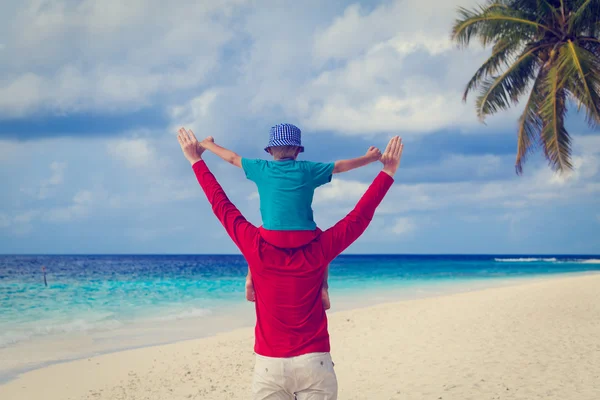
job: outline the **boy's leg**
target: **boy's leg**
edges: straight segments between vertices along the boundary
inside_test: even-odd
[[[331,308],[330,300],[328,290],[328,275],[329,265],[327,265],[325,269],[322,286],[322,299],[325,311]]]
[[[255,302],[255,293],[254,289],[250,269],[249,267],[246,279],[245,287],[245,291],[246,299],[251,302]]]

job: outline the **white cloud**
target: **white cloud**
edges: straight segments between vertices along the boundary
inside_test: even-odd
[[[131,171],[123,171],[123,174],[133,173],[135,177],[128,175],[129,179],[135,179],[141,186],[120,193],[108,194],[107,203],[111,208],[123,208],[139,206],[146,206],[186,200],[199,197],[201,193],[195,185],[190,183],[188,170],[182,177],[176,167],[182,158],[180,149],[173,144],[177,142],[174,137],[170,135],[157,138],[133,138],[114,140],[107,145],[108,154],[126,165]]]
[[[475,181],[440,183],[402,183],[403,173],[402,167],[397,173],[395,182],[388,195],[378,210],[378,215],[395,215],[403,213],[466,208],[470,209],[505,210],[527,209],[545,204],[564,203],[574,198],[588,198],[600,194],[600,184],[598,180],[600,156],[600,138],[576,136],[574,142],[582,141],[575,148],[575,159],[581,159],[586,161],[575,163],[575,170],[571,175],[560,177],[543,165],[523,176],[500,180],[480,182]],[[335,178],[331,184],[321,187],[315,194],[315,204],[322,210],[333,212],[341,206],[347,207],[356,202],[368,187],[366,183]],[[451,155],[441,161],[439,165],[430,167],[429,171],[437,171],[446,169],[479,168],[483,174],[487,169],[493,170],[499,166],[498,158],[491,155],[475,156]]]
[[[50,222],[67,222],[87,216],[91,206],[92,206],[94,199],[91,191],[83,190],[75,194],[70,205],[63,207],[58,207],[50,210],[44,213],[43,218]]]
[[[139,168],[148,167],[152,162],[156,161],[156,153],[150,144],[148,140],[139,138],[134,139],[122,139],[113,141],[108,144],[108,151],[111,156],[123,162],[128,166],[132,168]]]
[[[357,201],[367,189],[369,185],[361,182],[338,179],[334,179],[331,183],[321,187],[315,191],[314,204],[345,201],[343,202],[350,202]]]
[[[81,219],[87,217],[94,203],[94,198],[92,192],[87,190],[81,190],[75,194],[68,205],[64,206],[51,207],[45,209],[41,208],[18,212],[11,217],[5,214],[0,214],[0,228],[11,228],[14,234],[22,235],[30,233],[35,225],[40,221],[44,221],[52,223],[63,223]]]
[[[62,162],[55,162],[50,163],[50,168],[52,172],[52,176],[45,182],[49,185],[58,185],[63,183],[64,177],[64,173],[68,163]]]
[[[397,0],[379,5],[369,12],[363,10],[357,5],[350,6],[338,16],[334,16],[325,24],[305,7],[278,8],[268,11],[256,9],[248,13],[246,23],[235,38],[244,38],[252,43],[241,51],[244,60],[241,66],[222,66],[237,79],[216,80],[220,86],[208,89],[201,97],[172,107],[173,124],[185,124],[197,127],[211,127],[224,119],[253,117],[285,119],[302,125],[306,131],[328,130],[351,135],[385,133],[402,131],[404,135],[423,134],[450,127],[480,128],[471,102],[465,105],[461,101],[464,86],[488,52],[476,46],[469,50],[455,51],[448,37],[457,5],[469,6],[469,2],[455,0],[442,3],[426,0],[418,7],[407,7],[405,0]],[[265,27],[273,20],[287,20],[287,29],[275,35]],[[505,125],[514,118],[490,119],[491,126]],[[214,98],[214,90],[218,90],[218,100]],[[212,112],[207,115],[208,106]]]
[[[29,115],[41,109],[61,113],[93,110],[120,113],[151,106],[165,106],[170,113],[172,127],[184,125],[197,129],[219,130],[236,118],[281,118],[302,124],[306,130],[330,130],[349,135],[404,131],[405,135],[422,134],[449,127],[478,127],[474,110],[460,101],[463,87],[487,52],[477,48],[455,52],[448,36],[458,5],[470,7],[477,0],[421,1],[417,7],[408,7],[406,0],[384,2],[369,10],[355,4],[338,11],[319,9],[318,2],[288,3],[286,7],[271,7],[271,2],[261,7],[250,7],[246,0],[188,3],[173,7],[158,0],[122,2],[118,0],[69,2],[57,1],[46,3],[29,0],[11,17],[15,26],[30,26],[28,32],[10,31],[11,46],[3,69],[5,80],[0,79],[0,107],[6,115]],[[273,20],[285,21],[286,28],[273,35]],[[503,124],[514,119],[502,118],[496,122]],[[194,90],[203,90],[202,94],[193,96]]]
[[[415,37],[427,47],[435,51],[440,48],[440,43],[446,43],[441,46],[447,48],[449,31],[453,19],[447,16],[453,16],[458,6],[466,7],[477,2],[473,0],[452,0],[441,2],[434,0],[421,0],[417,6],[409,6],[405,0],[398,0],[383,3],[369,12],[362,9],[360,5],[356,4],[348,6],[341,16],[335,18],[329,27],[321,31],[316,35],[314,48],[316,60],[324,61],[331,59],[343,60],[356,57],[367,51],[377,44],[387,41],[395,37],[400,45],[405,44],[410,47]]]
[[[485,54],[477,48],[458,55],[449,52],[454,48],[448,37],[456,7],[470,5],[456,1],[439,2],[430,0],[421,1],[418,7],[408,7],[404,0],[383,3],[367,14],[357,4],[350,6],[328,28],[316,34],[314,44],[314,60],[318,66],[332,59],[343,63],[336,68],[326,70],[307,84],[295,104],[288,104],[287,112],[300,114],[304,124],[311,129],[333,130],[341,133],[352,134],[405,131],[424,133],[451,126],[472,126],[477,122],[473,110],[460,102],[463,87],[473,71],[465,68],[465,58],[470,64],[477,63]]]
[[[396,218],[391,229],[394,234],[400,236],[408,234],[412,232],[416,229],[416,225],[412,219],[407,217],[402,217],[400,218]]]
[[[171,114],[172,118],[186,121],[206,117],[208,114],[210,107],[218,96],[219,90],[215,88],[207,90],[200,95],[194,98],[184,107],[181,106],[175,107],[171,110]]]
[[[40,212],[37,210],[32,210],[16,215],[13,219],[14,223],[19,224],[29,224],[29,223],[40,215]]]
[[[211,132],[213,113],[212,109],[215,102],[220,94],[221,90],[217,88],[206,89],[201,95],[195,97],[186,104],[178,106],[172,107],[169,112],[172,122],[169,130],[172,134],[176,134],[179,128],[183,126],[193,131],[198,136],[198,140],[202,140],[205,136],[212,136]],[[210,133],[204,134],[208,131]]]
[[[472,108],[466,106],[460,101],[462,87],[455,75],[462,75],[465,82],[468,78],[461,64],[459,72],[457,63],[445,59],[436,60],[436,56],[451,49],[445,36],[433,42],[427,42],[421,37],[411,37],[408,41],[399,35],[385,42],[376,44],[364,54],[348,60],[341,68],[324,71],[302,88],[296,100],[285,109],[290,113],[299,114],[307,127],[319,130],[332,130],[347,134],[362,134],[366,132],[395,132],[402,131],[405,136],[414,132],[432,132],[443,127],[463,125],[475,125],[477,121]],[[432,66],[407,72],[405,64],[410,61],[409,57],[418,57],[424,63],[444,62],[447,70],[438,75],[432,73],[440,69]],[[417,54],[420,50],[427,56]],[[458,58],[458,65],[463,62]]]
[[[5,214],[0,214],[0,229],[10,229],[11,235],[21,236],[25,235],[33,231],[32,223],[41,213],[37,210],[30,210],[12,216]]]
[[[115,111],[132,110],[151,104],[153,96],[193,88],[204,82],[217,65],[222,46],[231,40],[234,32],[229,25],[236,9],[243,5],[244,0],[227,0],[219,2],[195,2],[175,7],[159,0],[134,0],[130,1],[108,0],[99,3],[94,0],[42,2],[38,0],[26,0],[12,12],[5,14],[15,28],[8,31],[7,39],[13,44],[4,50],[3,66],[0,70],[4,76],[0,81],[0,107],[2,114],[10,116],[23,116],[41,108],[57,112],[69,112],[83,110],[104,110]],[[27,25],[27,30],[18,29]]]
[[[0,228],[6,228],[10,226],[11,225],[11,221],[9,217],[5,214],[0,214]]]
[[[38,193],[38,199],[45,199],[51,196],[55,193],[57,185],[58,186],[64,183],[64,176],[67,166],[67,162],[59,162],[54,161],[50,165],[51,176],[46,180],[41,183]]]

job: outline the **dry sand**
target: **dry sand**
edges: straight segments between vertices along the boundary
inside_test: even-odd
[[[339,399],[423,399],[444,400],[523,399],[600,400],[600,275],[576,276],[434,298],[407,301],[336,313],[330,316],[330,332],[332,336],[332,351],[340,386]],[[244,329],[208,338],[149,348],[132,350],[51,366],[27,373],[0,387],[0,400],[132,399],[249,399],[253,363],[253,331]]]

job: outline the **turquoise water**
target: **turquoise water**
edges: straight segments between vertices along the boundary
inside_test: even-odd
[[[148,326],[183,320],[206,321],[242,306],[246,315],[250,309],[244,299],[244,279],[247,266],[241,256],[204,255],[200,256],[0,256],[0,350],[48,336],[98,331],[111,332],[141,324]],[[334,307],[361,295],[365,301],[382,293],[408,297],[415,295],[419,290],[458,283],[466,284],[470,282],[600,270],[599,256],[489,256],[455,255],[448,256],[390,255],[370,255],[366,256],[340,256],[332,264],[330,270],[330,289]],[[42,266],[46,266],[48,287],[43,283]],[[243,321],[251,323],[252,314]]]

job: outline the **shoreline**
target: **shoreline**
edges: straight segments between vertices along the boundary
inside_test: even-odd
[[[29,372],[56,365],[104,355],[203,339],[238,330],[252,328],[255,322],[254,305],[244,301],[238,304],[227,306],[220,310],[225,313],[212,316],[169,321],[178,324],[178,330],[187,329],[189,334],[173,337],[168,335],[146,339],[145,343],[139,344],[146,331],[164,329],[158,321],[146,322],[140,321],[125,328],[103,331],[74,332],[37,338],[5,348],[0,348],[0,355],[7,359],[19,357],[21,352],[32,353],[32,348],[40,352],[47,352],[49,348],[62,344],[70,351],[79,346],[84,346],[90,342],[109,342],[119,337],[122,345],[109,347],[93,347],[68,355],[54,353],[39,361],[33,361],[21,366],[0,368],[0,385],[8,383]],[[393,285],[360,290],[358,295],[352,290],[344,289],[330,290],[333,299],[332,308],[328,313],[328,319],[340,312],[358,310],[379,305],[431,298],[435,298],[496,288],[516,286],[541,281],[589,275],[600,274],[600,271],[580,271],[582,272],[556,273],[509,277],[443,280],[429,282],[415,281],[413,285],[397,286]],[[199,331],[197,327],[211,324],[211,329]]]
[[[508,288],[516,288],[533,285],[556,282],[572,279],[585,279],[589,277],[598,279],[599,272],[584,272],[580,273],[540,275],[529,277],[522,277],[506,279],[489,279],[485,280],[486,287],[471,288],[461,287],[462,290],[448,293],[426,295],[422,297],[402,299],[349,308],[332,312],[329,316],[330,324],[342,318],[344,314],[362,313],[372,308],[383,307],[402,307],[413,302],[450,299],[457,296],[486,293],[491,290],[502,290]],[[212,335],[182,340],[166,341],[162,343],[137,346],[128,346],[120,350],[115,350],[64,360],[51,361],[31,368],[27,368],[21,371],[15,371],[0,382],[0,394],[2,389],[22,380],[33,374],[41,374],[58,366],[68,366],[74,363],[82,363],[85,359],[92,360],[105,357],[118,357],[127,355],[133,352],[154,352],[170,346],[187,346],[204,341],[217,341],[229,336],[237,337],[246,335],[253,340],[253,332],[250,326],[216,333]],[[335,333],[332,333],[332,348],[335,349]],[[251,342],[246,352],[252,354]]]

